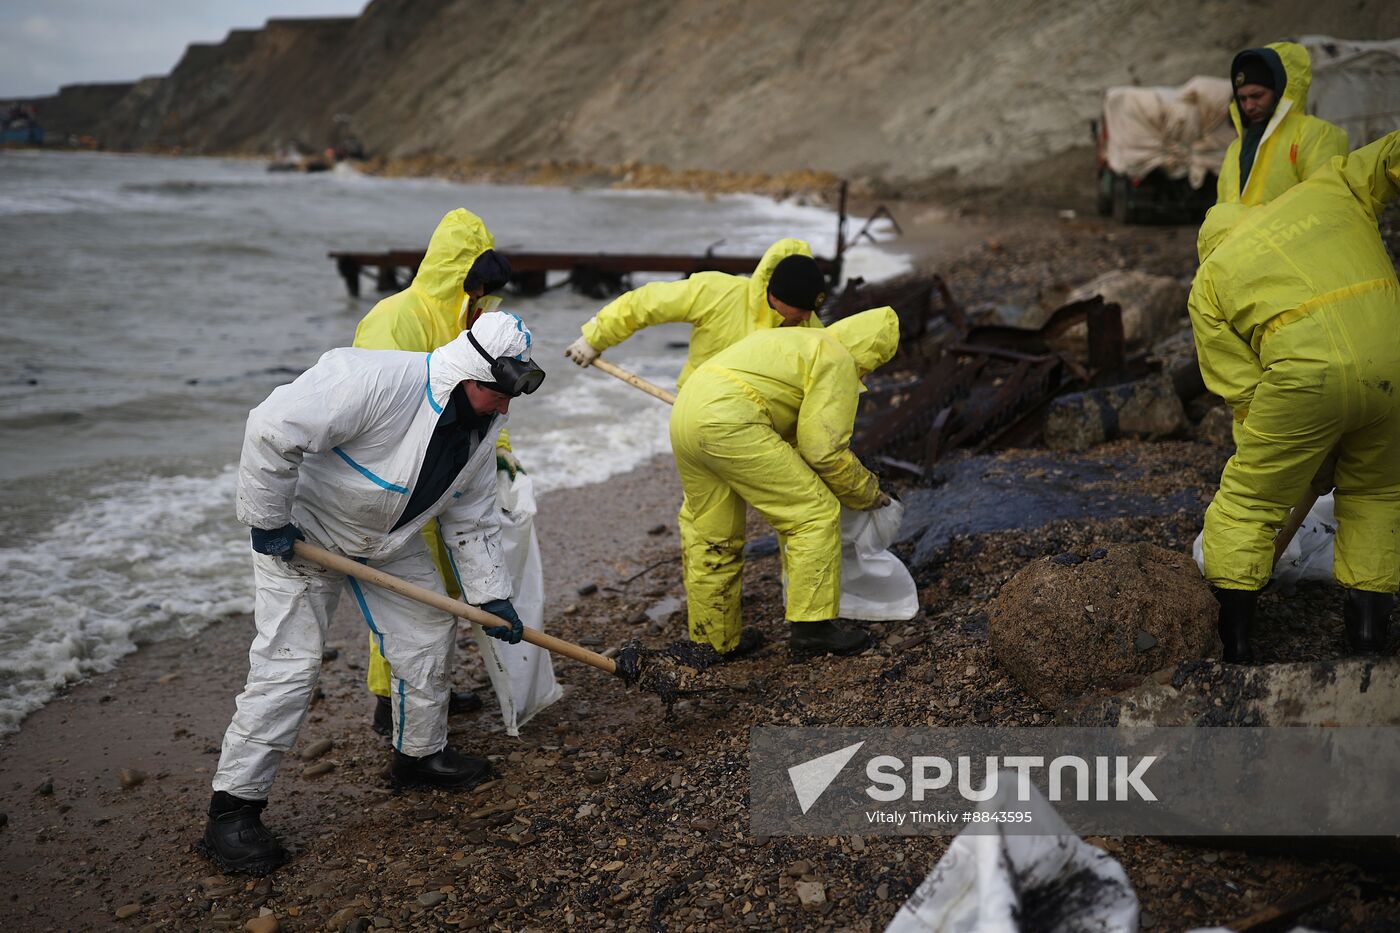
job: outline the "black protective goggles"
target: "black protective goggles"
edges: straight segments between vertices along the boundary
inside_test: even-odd
[[[466,334],[474,348],[490,363],[493,383],[482,383],[483,387],[514,398],[524,394],[530,394],[537,390],[543,382],[545,375],[544,371],[533,361],[522,361],[506,356],[494,357],[485,350],[469,329]]]

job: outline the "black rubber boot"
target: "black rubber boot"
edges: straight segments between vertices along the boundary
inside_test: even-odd
[[[869,635],[864,629],[835,621],[791,622],[790,635],[790,651],[795,658],[802,659],[827,654],[846,656],[858,654],[871,644]]]
[[[1222,660],[1229,663],[1250,665],[1256,662],[1250,641],[1256,613],[1259,591],[1230,590],[1215,588],[1214,593],[1219,604],[1218,631],[1224,647]]]
[[[260,815],[267,802],[246,800],[224,792],[214,792],[209,808],[209,817],[203,837],[197,844],[197,850],[226,872],[262,876],[270,873],[287,860],[287,852],[261,821]]]
[[[390,770],[391,783],[397,788],[418,787],[439,787],[463,790],[471,788],[488,780],[492,772],[490,763],[484,759],[459,753],[449,746],[436,753],[418,759],[395,751]]]
[[[453,691],[450,696],[448,710],[450,715],[469,713],[479,711],[483,706],[483,700],[475,691],[469,690]]]
[[[1344,622],[1349,649],[1354,654],[1381,654],[1385,648],[1388,631],[1388,622],[1395,598],[1391,594],[1349,589],[1344,590]]]
[[[373,731],[379,735],[387,737],[391,735],[393,730],[392,707],[388,696],[378,696],[372,722]]]
[[[726,663],[748,657],[757,652],[763,645],[765,640],[761,632],[751,627],[747,627],[742,630],[736,646],[727,652],[718,653],[718,663]]]
[[[753,628],[743,628],[735,648],[721,654],[708,643],[685,640],[675,642],[666,649],[665,653],[684,666],[700,670],[705,670],[715,666],[739,660],[752,655],[765,643],[761,632]]]

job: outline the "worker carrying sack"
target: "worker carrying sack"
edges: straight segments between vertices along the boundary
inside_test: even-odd
[[[497,473],[497,501],[506,569],[515,589],[512,603],[523,624],[529,628],[543,632],[544,592],[542,565],[533,522],[537,509],[531,477],[519,470],[513,479],[506,470]],[[555,680],[550,652],[524,641],[513,645],[486,635],[479,626],[473,626],[474,635],[494,691],[499,701],[506,732],[513,737],[536,714],[560,698],[563,690]]]
[[[841,509],[841,537],[842,541],[840,618],[867,621],[907,621],[918,613],[917,588],[911,575],[900,559],[887,549],[897,540],[904,511],[904,505],[896,499],[883,508],[867,511]],[[781,582],[786,597],[786,574]]]

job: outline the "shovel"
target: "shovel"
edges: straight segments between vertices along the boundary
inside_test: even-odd
[[[1278,534],[1274,543],[1274,566],[1276,567],[1279,561],[1307,517],[1319,497],[1318,492],[1310,490],[1299,501],[1293,508],[1287,522]]]
[[[676,401],[676,395],[616,365],[597,357],[590,364],[608,374],[613,376],[670,405],[674,405]]]
[[[424,588],[301,540],[294,542],[294,555],[323,567],[400,594],[416,601],[486,627],[510,627],[508,622],[479,608]],[[527,627],[523,631],[523,640],[544,649],[570,658],[619,677],[631,686],[638,678],[636,656],[619,656],[620,662],[578,645]]]
[[[1308,489],[1293,508],[1285,525],[1276,536],[1274,547],[1274,565],[1276,566],[1318,499],[1335,487],[1334,475],[1339,452],[1339,447],[1331,451],[1323,462]]]

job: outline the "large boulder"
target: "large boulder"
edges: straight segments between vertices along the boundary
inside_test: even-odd
[[[1111,545],[1084,557],[1072,553],[1043,558],[1020,570],[1001,590],[989,613],[990,646],[1001,664],[1026,691],[1048,708],[1055,708],[1095,687],[1121,687],[1140,682],[1143,676],[1182,661],[1219,655],[1220,644],[1216,632],[1217,604],[1190,556],[1145,543]]]
[[[1122,437],[1162,438],[1186,431],[1189,422],[1170,375],[1158,373],[1145,379],[1117,386],[1092,389],[1055,398],[1048,409],[1044,433],[1046,446],[1056,450],[1081,451],[1100,443]]]

